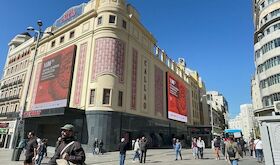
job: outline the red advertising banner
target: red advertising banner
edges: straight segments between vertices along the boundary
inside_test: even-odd
[[[76,44],[71,46],[44,58],[43,59],[41,71],[34,104],[31,110],[38,110],[55,108],[62,107],[66,107],[69,95],[69,91],[72,77],[72,73],[74,61],[76,50]]]
[[[171,119],[183,122],[187,122],[187,105],[186,101],[187,92],[186,85],[182,82],[176,79],[175,78],[174,76],[169,73],[167,73],[167,85],[168,91],[167,89],[168,105],[168,118]]]

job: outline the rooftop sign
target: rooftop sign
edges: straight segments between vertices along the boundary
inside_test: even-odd
[[[59,28],[60,27],[61,27],[74,20],[81,15],[82,15],[84,8],[85,4],[83,2],[83,4],[76,6],[72,7],[65,12],[60,18],[55,21],[54,26]]]

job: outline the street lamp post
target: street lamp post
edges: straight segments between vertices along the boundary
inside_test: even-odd
[[[30,31],[34,31],[36,35],[36,42],[34,56],[33,56],[31,68],[30,73],[28,80],[27,91],[26,89],[25,97],[25,101],[22,109],[24,110],[22,111],[25,111],[27,106],[27,99],[29,92],[30,85],[32,76],[35,63],[35,60],[37,55],[39,44],[40,39],[42,35],[42,34],[47,33],[45,34],[53,35],[53,33],[51,32],[43,32],[42,30],[43,22],[40,20],[38,20],[37,23],[39,30],[35,30],[34,28],[30,26],[31,27],[27,27],[27,30]],[[21,120],[23,116],[21,114]]]
[[[12,157],[12,160],[17,161],[19,160],[21,150],[19,150],[16,148],[18,144],[19,138],[25,137],[24,136],[24,129],[23,114],[27,107],[27,99],[29,92],[31,81],[32,76],[35,62],[36,56],[38,51],[39,43],[41,37],[45,32],[42,31],[43,22],[40,20],[37,21],[38,29],[39,30],[36,30],[32,27],[28,27],[27,30],[35,32],[36,42],[35,46],[35,50],[34,55],[32,61],[30,73],[28,79],[26,79],[28,82],[26,89],[25,96],[22,98],[24,98],[24,102],[23,106],[20,111],[19,118],[20,118],[20,122],[17,122],[16,130],[17,134],[15,138],[15,145]],[[54,35],[53,34],[52,32],[46,32],[46,34]],[[21,124],[20,128],[19,130],[19,126]]]

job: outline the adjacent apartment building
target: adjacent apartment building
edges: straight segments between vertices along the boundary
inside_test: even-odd
[[[13,47],[10,43],[10,50],[7,56],[7,61],[4,71],[4,75],[1,81],[1,114],[0,123],[6,124],[14,120],[16,126],[2,128],[8,131],[1,135],[1,140],[6,146],[13,138],[3,141],[8,136],[14,136],[16,130],[34,130],[39,137],[48,139],[50,145],[54,145],[60,133],[60,127],[66,123],[72,123],[76,126],[75,135],[89,151],[95,138],[102,139],[106,150],[115,150],[120,138],[124,137],[129,141],[141,136],[146,136],[151,143],[151,147],[162,147],[170,145],[172,137],[177,137],[186,142],[191,140],[191,136],[187,131],[190,126],[203,125],[209,121],[209,115],[205,115],[202,106],[207,107],[201,98],[206,92],[203,80],[188,70],[182,59],[177,63],[170,59],[164,51],[160,49],[155,38],[140,22],[139,14],[132,5],[127,5],[125,0],[92,0],[86,3],[70,8],[49,27],[45,30],[55,35],[45,35],[40,38],[37,48],[33,38],[26,34],[22,43]],[[6,100],[15,95],[19,97],[15,99]],[[24,138],[16,132],[17,139]],[[227,108],[222,108],[220,112],[226,112]],[[205,134],[210,134],[211,130],[207,130]],[[14,141],[10,145],[18,143]]]
[[[207,97],[208,110],[209,110],[208,114],[210,114],[210,123],[213,128],[213,134],[216,135],[222,135],[224,130],[228,128],[229,116],[228,118],[229,114],[228,103],[226,99],[222,94],[217,91],[207,91],[206,95]]]
[[[252,101],[254,112],[256,116],[271,116],[274,109],[274,102],[280,101],[280,36],[280,0],[253,0],[254,8],[254,25],[255,29],[254,38],[254,61],[256,69],[251,81],[251,89]]]
[[[255,133],[255,122],[256,124],[254,117],[252,104],[243,104],[241,105],[240,106],[240,111],[239,115],[234,118],[229,120],[229,128],[232,129],[241,129],[244,137],[247,140],[249,140],[255,136],[254,131]]]

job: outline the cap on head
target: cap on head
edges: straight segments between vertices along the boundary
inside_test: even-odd
[[[71,124],[68,124],[64,125],[62,128],[61,126],[61,130],[65,130],[74,131],[74,126]]]
[[[121,138],[121,142],[124,142],[125,140],[125,138]]]

